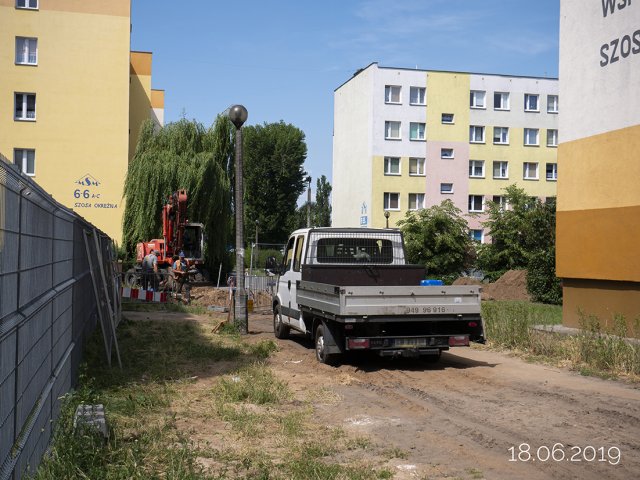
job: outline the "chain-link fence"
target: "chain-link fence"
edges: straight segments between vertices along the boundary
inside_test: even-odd
[[[49,444],[53,427],[60,411],[61,399],[76,383],[83,349],[88,338],[99,322],[102,329],[107,360],[111,364],[112,349],[120,362],[115,333],[120,313],[120,287],[113,267],[114,253],[112,240],[73,212],[55,201],[34,182],[12,166],[0,160],[0,480],[17,480],[36,468]]]

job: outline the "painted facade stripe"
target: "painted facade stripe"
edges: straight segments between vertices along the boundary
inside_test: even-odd
[[[558,183],[558,211],[598,209],[640,205],[640,189],[638,185],[640,178],[640,162],[637,157],[640,150],[640,125],[565,143],[559,145],[559,169],[564,180]]]
[[[603,330],[611,330],[615,327],[614,318],[621,315],[625,318],[627,327],[627,336],[640,336],[640,332],[634,324],[640,313],[640,290],[636,287],[638,283],[564,279],[563,284],[564,297],[563,302],[563,325],[578,328],[583,327],[587,316],[592,316],[597,318]]]
[[[557,276],[564,278],[585,278],[640,282],[640,256],[637,252],[640,236],[640,206],[628,207],[593,210],[569,211],[557,212]]]

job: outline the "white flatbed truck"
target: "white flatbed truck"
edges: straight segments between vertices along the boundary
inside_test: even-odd
[[[451,347],[469,346],[470,342],[485,343],[484,330],[480,307],[480,286],[444,286],[439,282],[425,279],[425,267],[406,264],[403,239],[400,231],[391,229],[344,228],[312,228],[297,230],[290,236],[285,251],[273,300],[274,335],[281,339],[287,338],[291,330],[298,331],[314,339],[317,360],[323,363],[338,364],[342,354],[355,351],[374,351],[382,356],[422,357],[431,361],[438,361],[441,353]]]

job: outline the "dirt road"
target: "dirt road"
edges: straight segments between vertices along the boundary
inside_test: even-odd
[[[314,405],[316,419],[328,425],[337,425],[352,433],[370,437],[377,444],[383,444],[407,453],[391,461],[391,466],[397,469],[396,479],[417,478],[558,479],[631,479],[640,477],[640,388],[613,381],[581,376],[574,372],[525,362],[511,356],[482,349],[456,349],[443,355],[439,363],[372,358],[352,360],[337,368],[316,363],[312,342],[296,336],[288,340],[277,340],[280,350],[270,359],[276,374],[288,383],[291,390],[299,394],[320,387],[326,392]],[[271,315],[251,315],[250,330],[252,339],[273,338]]]

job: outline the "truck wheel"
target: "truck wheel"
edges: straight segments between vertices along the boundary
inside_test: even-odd
[[[273,325],[275,337],[279,339],[284,339],[288,338],[290,331],[290,327],[284,324],[282,320],[281,311],[279,306],[274,309]]]
[[[134,268],[131,268],[125,273],[123,282],[125,287],[131,287],[129,288],[140,287],[141,283],[139,276]]]
[[[316,357],[319,362],[325,364],[334,366],[339,363],[339,354],[331,354],[327,353],[325,346],[324,337],[324,331],[325,327],[323,324],[319,324],[316,330],[315,337],[315,345]]]

